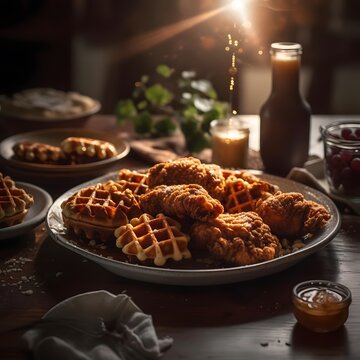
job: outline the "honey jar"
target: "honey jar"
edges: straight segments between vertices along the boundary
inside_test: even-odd
[[[311,331],[324,333],[336,330],[346,322],[348,315],[349,306],[351,303],[351,292],[347,287],[341,284],[324,280],[312,280],[300,283],[294,287],[292,297],[294,315],[298,322],[303,326]]]

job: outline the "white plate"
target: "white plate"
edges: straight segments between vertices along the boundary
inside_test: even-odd
[[[12,238],[23,234],[27,232],[35,227],[41,223],[45,218],[47,212],[49,208],[53,202],[51,196],[44,190],[34,185],[26,183],[20,182],[16,182],[16,186],[23,189],[32,195],[34,199],[33,205],[31,206],[22,223],[8,227],[2,228],[0,230],[0,240]]]
[[[311,238],[303,248],[290,254],[268,261],[252,265],[223,268],[189,270],[152,267],[128,263],[110,258],[80,246],[76,241],[66,238],[66,231],[62,221],[60,204],[72,194],[81,188],[111,179],[115,179],[118,174],[109,174],[77,186],[65,193],[56,200],[48,212],[46,223],[52,237],[57,243],[82,256],[97,263],[108,270],[118,275],[132,279],[155,283],[177,285],[212,285],[232,283],[258,278],[283,270],[297,263],[327,245],[336,235],[340,227],[340,215],[332,200],[320,192],[299,183],[286,179],[269,175],[260,175],[266,180],[279,186],[283,192],[293,191],[302,193],[306,199],[315,201],[325,206],[332,216],[330,220],[324,229]]]
[[[0,143],[0,156],[6,161],[8,165],[14,168],[33,173],[46,177],[57,179],[62,178],[71,178],[77,175],[92,174],[100,169],[105,169],[113,165],[128,154],[130,150],[129,144],[125,141],[116,137],[112,134],[87,129],[69,128],[60,128],[56,129],[50,129],[31,132],[27,132],[8,137]],[[59,146],[62,140],[70,136],[85,137],[108,141],[114,144],[117,151],[117,155],[111,158],[91,163],[74,165],[53,165],[32,163],[15,159],[14,156],[13,147],[16,143],[24,141],[45,143],[56,146]]]

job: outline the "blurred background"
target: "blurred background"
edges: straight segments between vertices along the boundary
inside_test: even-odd
[[[271,42],[286,41],[300,42],[303,47],[301,89],[316,114],[360,114],[360,0],[243,0],[236,6],[231,6],[231,1],[217,0],[0,0],[0,93],[8,94],[32,87],[51,87],[67,91],[72,90],[91,96],[101,101],[103,113],[113,113],[118,100],[130,97],[135,83],[144,74],[150,74],[158,64],[166,64],[177,70],[195,70],[200,76],[211,80],[220,98],[225,101],[229,99],[229,68],[231,64],[231,49],[227,48],[229,34],[240,43],[237,47],[237,87],[236,98],[240,114],[256,114],[270,92],[271,80],[270,60],[268,52]]]

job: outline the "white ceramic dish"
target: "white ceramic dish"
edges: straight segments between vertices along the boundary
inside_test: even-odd
[[[53,202],[51,197],[46,191],[41,188],[31,184],[20,182],[16,182],[17,187],[24,189],[34,197],[34,204],[30,208],[22,223],[8,227],[2,228],[0,230],[0,240],[2,240],[16,237],[25,233],[32,229],[41,223],[45,218],[47,212],[49,208]]]
[[[331,219],[323,230],[317,234],[300,250],[273,260],[251,265],[226,268],[203,269],[191,270],[152,267],[127,263],[103,256],[82,247],[74,241],[65,237],[66,231],[62,221],[60,204],[73,193],[83,187],[110,179],[116,179],[116,173],[107,175],[79,185],[63,194],[54,202],[47,215],[46,224],[52,237],[57,243],[78,254],[97,263],[108,270],[118,275],[132,279],[154,283],[177,285],[212,285],[232,283],[258,278],[286,269],[326,246],[336,235],[340,227],[340,215],[332,200],[320,192],[301,184],[287,179],[264,174],[260,176],[270,182],[279,186],[281,190],[285,192],[294,191],[302,193],[307,199],[315,201],[324,205],[332,215]]]
[[[115,164],[129,153],[130,147],[127,142],[111,134],[86,129],[70,128],[60,128],[56,129],[49,129],[23,133],[8,137],[0,143],[0,156],[6,161],[7,165],[17,169],[46,177],[55,179],[62,178],[72,178],[78,175],[96,174],[97,170],[103,170]],[[108,141],[114,144],[117,151],[117,155],[111,158],[91,163],[75,165],[60,165],[38,164],[18,160],[14,158],[13,146],[17,143],[22,141],[46,143],[55,146],[59,146],[62,140],[69,136],[85,137]]]

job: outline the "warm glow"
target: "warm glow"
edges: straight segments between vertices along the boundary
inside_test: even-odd
[[[242,23],[243,27],[245,24],[247,28],[251,27],[251,24],[248,19],[247,6],[247,4],[248,0],[233,0],[229,5],[230,9],[238,16],[243,24]]]

